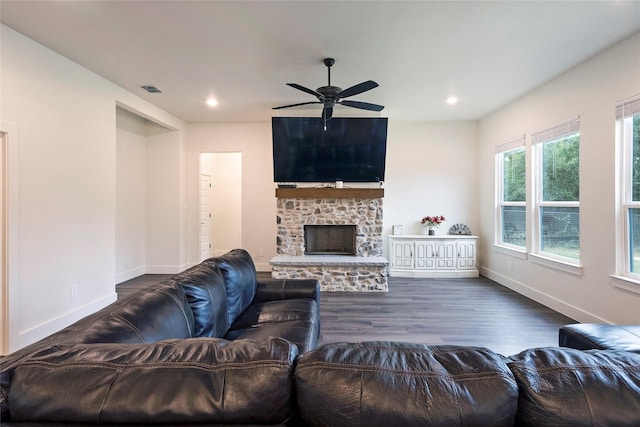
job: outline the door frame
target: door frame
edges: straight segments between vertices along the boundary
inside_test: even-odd
[[[1,243],[3,247],[2,262],[2,276],[0,286],[1,321],[0,325],[0,354],[11,353],[19,348],[19,284],[18,280],[19,254],[18,238],[19,234],[19,194],[18,167],[19,163],[18,152],[18,129],[15,124],[2,121],[0,125],[0,131],[2,135],[4,155],[2,169],[3,178],[2,205],[3,213],[2,226],[4,230]]]
[[[199,253],[200,262],[210,257],[211,257],[212,247],[211,229],[212,225],[211,210],[211,195],[212,177],[208,174],[204,173],[200,170],[199,179]],[[207,227],[206,239],[202,232],[203,221],[202,217],[204,205],[202,201],[203,197],[203,190],[206,190],[207,203],[208,209],[208,218],[204,218],[208,223]],[[207,256],[203,258],[203,245],[206,241],[208,245],[208,252]],[[203,181],[206,176],[207,182]]]

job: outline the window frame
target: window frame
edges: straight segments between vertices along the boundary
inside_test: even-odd
[[[532,206],[531,249],[532,258],[543,264],[554,267],[559,266],[563,270],[577,274],[582,274],[580,233],[578,233],[578,258],[567,257],[543,250],[542,243],[542,236],[543,228],[541,211],[546,207],[578,208],[579,222],[581,222],[580,209],[580,201],[545,201],[543,193],[544,184],[543,179],[544,175],[543,164],[543,150],[546,143],[551,143],[577,134],[580,139],[580,118],[578,117],[567,122],[533,133],[532,137],[533,167],[532,167],[534,194]],[[578,168],[580,168],[580,155],[578,150]]]
[[[620,153],[619,164],[619,188],[617,192],[618,222],[616,261],[618,276],[622,279],[629,279],[635,284],[640,285],[640,272],[633,272],[631,258],[633,254],[631,247],[632,242],[631,217],[630,213],[632,209],[640,209],[640,200],[633,201],[633,123],[633,118],[640,115],[640,94],[616,103],[615,140]],[[633,289],[634,292],[640,292],[640,290]]]
[[[495,147],[495,196],[495,228],[494,245],[499,249],[505,250],[509,253],[521,254],[526,256],[529,237],[527,218],[527,208],[526,185],[528,180],[527,169],[527,155],[525,134],[511,139]],[[504,155],[513,151],[523,151],[525,158],[525,190],[525,201],[504,201]],[[503,208],[508,206],[520,207],[524,208],[525,214],[525,244],[522,246],[504,241],[503,218]]]

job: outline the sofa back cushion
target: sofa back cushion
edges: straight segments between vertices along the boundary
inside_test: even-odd
[[[73,336],[68,338],[66,342],[72,341],[78,343],[149,343],[172,338],[192,338],[195,326],[193,315],[184,292],[182,288],[173,283],[165,282],[156,287],[142,290],[126,300],[118,301],[102,310],[94,316],[87,319],[83,319],[82,326],[73,332]],[[71,330],[76,328],[73,324]]]
[[[219,257],[212,257],[202,263],[216,265],[222,273],[224,279],[227,298],[228,314],[228,325],[231,325],[235,320],[252,302],[255,296],[257,284],[255,264],[247,251],[243,249],[235,249]]]
[[[301,356],[295,369],[294,377],[300,414],[310,426],[338,427],[343,426],[455,426],[512,426],[516,414],[518,390],[514,379],[503,357],[486,349],[469,347],[439,346],[432,347],[416,344],[381,342],[339,343],[326,344]]]
[[[161,424],[196,423],[223,424],[274,424],[283,423],[292,416],[294,405],[291,372],[297,353],[296,347],[283,339],[275,338],[259,342],[196,338],[197,339],[164,341],[148,345],[96,344],[90,345],[77,345],[31,358],[15,369],[9,392],[9,412],[12,421],[23,421],[100,423]]]
[[[520,390],[516,425],[527,426],[551,425],[574,426],[582,425],[615,427],[620,426],[640,426],[640,355],[628,352],[619,352],[599,350],[585,351],[563,348],[544,348],[527,350],[517,355],[513,356],[509,366],[515,376]]]
[[[228,307],[224,280],[221,270],[214,264],[206,264],[202,263],[176,276],[172,280],[182,287],[185,293],[193,314],[195,326],[194,337],[221,337],[225,335],[228,329]]]

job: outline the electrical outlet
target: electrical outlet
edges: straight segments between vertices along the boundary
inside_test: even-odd
[[[78,285],[71,285],[70,288],[70,294],[71,298],[77,298],[78,296]]]
[[[265,249],[261,248],[259,250],[259,257],[264,257],[264,250]]]

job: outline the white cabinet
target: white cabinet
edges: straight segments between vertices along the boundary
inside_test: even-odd
[[[434,277],[447,278],[478,277],[479,273],[477,267],[477,236],[457,235],[430,236],[426,235],[390,235],[389,240],[390,259],[389,275],[393,277]]]

